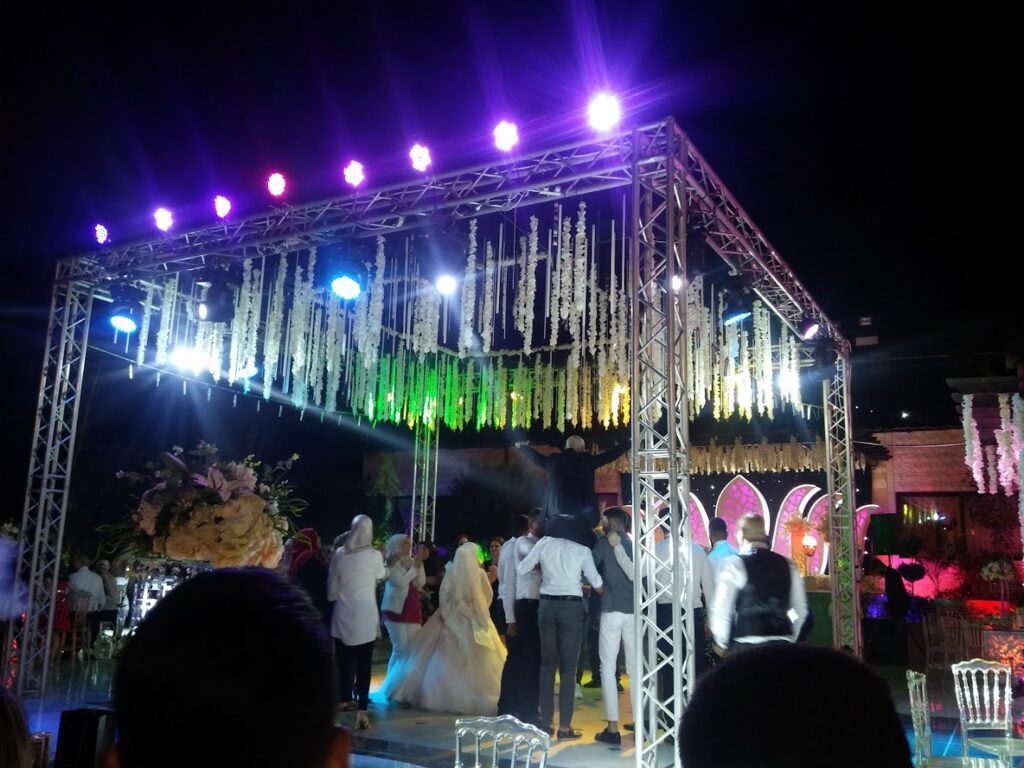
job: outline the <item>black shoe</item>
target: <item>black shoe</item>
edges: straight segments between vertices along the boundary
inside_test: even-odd
[[[633,732],[635,731],[635,723],[627,723],[623,725],[623,728],[628,731]]]
[[[582,685],[583,688],[592,689],[596,689],[601,687],[601,683],[599,678],[593,678],[586,683]]]
[[[603,730],[595,736],[595,741],[596,741],[616,746],[621,746],[621,735],[617,732],[611,732],[607,730]]]
[[[567,729],[563,729],[559,728],[557,732],[557,738],[560,740],[572,740],[581,738],[583,734],[581,730],[571,728]]]
[[[618,679],[616,682],[616,687],[618,692],[620,692],[620,693],[624,691],[624,687]]]

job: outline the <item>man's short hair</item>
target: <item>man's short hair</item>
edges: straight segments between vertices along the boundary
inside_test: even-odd
[[[623,530],[629,530],[631,522],[628,514],[620,507],[610,507],[604,511],[604,516],[621,524]]]
[[[583,452],[585,449],[585,442],[582,437],[574,435],[569,437],[566,442],[565,447],[566,450],[570,450],[578,452]]]
[[[333,735],[336,675],[331,654],[331,643],[322,619],[304,592],[266,569],[224,569],[197,576],[174,590],[152,610],[125,647],[118,664],[115,685],[115,704],[119,730],[119,749],[122,768],[220,767],[273,768],[286,765],[309,768],[324,762]]]
[[[738,528],[745,542],[762,542],[767,540],[767,533],[764,516],[757,514],[749,513],[742,516],[738,522]]]
[[[831,649],[784,643],[749,650],[727,658],[699,682],[685,711],[679,730],[678,746],[682,763],[688,768],[815,768],[823,764],[840,768],[876,766],[908,768],[911,764],[909,745],[886,682],[852,656]],[[750,723],[756,723],[757,734],[787,734],[793,723],[800,723],[799,734],[793,737],[737,738]],[[814,690],[843,692],[829,698],[827,705],[807,691],[811,680]],[[756,681],[756,692],[751,690],[751,681]]]
[[[518,514],[515,516],[514,531],[514,536],[520,536],[524,535],[529,531],[530,521],[530,517],[525,514]]]
[[[709,522],[708,528],[709,533],[719,535],[723,537],[727,537],[728,527],[726,521],[720,517],[714,517]]]

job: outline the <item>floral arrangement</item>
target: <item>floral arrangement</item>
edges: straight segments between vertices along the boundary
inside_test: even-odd
[[[283,553],[283,543],[292,530],[291,519],[305,508],[305,502],[293,496],[293,488],[283,477],[299,457],[295,455],[272,466],[263,464],[251,456],[239,462],[226,462],[219,457],[216,445],[200,441],[196,449],[187,453],[179,446],[161,454],[159,465],[149,464],[144,472],[118,472],[117,477],[143,489],[129,521],[109,529],[114,534],[108,546],[114,550],[126,550],[137,556],[154,555],[172,560],[208,562],[213,568],[250,566],[277,567]]]
[[[1016,578],[1016,574],[1015,570],[1010,562],[1004,559],[995,559],[990,561],[982,567],[980,575],[985,580],[990,582],[1003,581],[1011,581]]]

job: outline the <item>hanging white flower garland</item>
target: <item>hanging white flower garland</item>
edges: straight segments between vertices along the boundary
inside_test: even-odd
[[[277,376],[285,315],[285,291],[289,268],[287,257],[282,254],[279,259],[273,290],[268,308],[263,350],[263,398],[269,401],[272,396],[272,388]]]
[[[472,219],[469,224],[468,246],[466,267],[462,286],[459,346],[460,357],[464,357],[472,349],[473,343],[474,315],[476,308],[476,265],[477,243],[477,219]]]
[[[156,342],[156,365],[162,365],[167,362],[169,354],[169,347],[173,325],[177,312],[179,278],[178,274],[174,274],[163,283],[160,313],[160,322]]]
[[[484,283],[485,287],[483,308],[481,315],[481,327],[482,347],[485,354],[490,352],[493,340],[495,305],[494,298],[496,273],[495,266],[494,248],[491,242],[487,242],[485,249]]]

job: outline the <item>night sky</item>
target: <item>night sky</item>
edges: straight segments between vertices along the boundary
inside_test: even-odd
[[[1011,23],[992,7],[919,4],[557,2],[463,3],[173,3],[117,8],[112,4],[30,4],[6,10],[2,26],[5,204],[0,319],[4,401],[0,416],[4,462],[0,517],[19,516],[54,258],[91,249],[93,224],[102,220],[120,241],[153,234],[148,219],[158,204],[173,208],[182,224],[209,221],[209,201],[217,192],[231,196],[239,214],[267,205],[263,183],[270,169],[287,173],[290,201],[312,201],[343,192],[339,169],[352,156],[365,162],[373,180],[407,178],[405,154],[415,139],[431,145],[438,170],[458,168],[483,147],[496,120],[511,116],[534,149],[572,132],[590,93],[603,86],[623,95],[630,123],[674,117],[831,317],[851,331],[858,316],[874,317],[883,343],[855,360],[856,427],[951,425],[957,419],[943,377],[957,373],[1003,373],[1005,351],[1021,352],[1021,253],[1017,235],[1021,124],[1010,115],[1021,103],[1020,73],[1011,67]],[[96,422],[119,378],[114,370],[93,389],[93,431],[132,430],[164,409],[157,400],[130,413],[112,409],[103,423]]]

